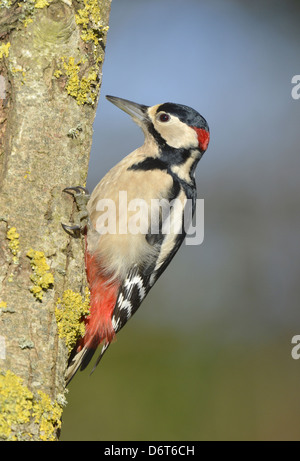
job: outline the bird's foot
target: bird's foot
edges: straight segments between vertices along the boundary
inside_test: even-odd
[[[87,204],[90,198],[89,190],[84,187],[80,186],[73,187],[68,187],[62,190],[67,193],[73,196],[77,206],[78,210],[75,220],[74,225],[67,225],[62,223],[63,229],[69,234],[75,237],[79,237],[81,233],[83,233],[88,223],[88,217]]]

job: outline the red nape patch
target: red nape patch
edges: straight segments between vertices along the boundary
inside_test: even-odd
[[[201,150],[202,151],[206,151],[207,148],[209,143],[210,137],[210,136],[209,132],[203,129],[195,127],[191,127],[196,131],[197,134],[199,146]]]
[[[117,283],[107,283],[107,276],[104,275],[102,271],[99,263],[95,256],[92,256],[86,249],[85,256],[87,278],[90,290],[90,313],[85,320],[86,331],[84,337],[80,342],[78,350],[80,350],[84,345],[95,350],[101,342],[111,342],[115,335],[111,320],[114,308],[116,303],[119,286]]]

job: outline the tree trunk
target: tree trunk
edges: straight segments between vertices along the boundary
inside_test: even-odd
[[[85,185],[92,139],[92,129],[98,98],[106,34],[110,9],[110,0],[0,0],[0,260],[0,440],[55,440],[59,437],[62,409],[66,402],[64,374],[70,349],[76,340],[76,334],[82,334],[80,320],[88,304],[85,275],[83,241],[71,237],[62,229],[61,222],[68,224],[76,215],[76,206],[72,197],[61,192],[67,186]]]

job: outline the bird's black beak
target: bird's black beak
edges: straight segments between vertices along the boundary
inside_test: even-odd
[[[147,112],[148,106],[143,105],[124,99],[117,97],[106,95],[106,98],[112,103],[124,111],[132,117],[135,122],[140,123],[138,122],[143,122],[147,117]]]

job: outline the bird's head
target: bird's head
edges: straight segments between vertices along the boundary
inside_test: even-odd
[[[130,115],[135,122],[143,129],[146,137],[152,135],[160,147],[164,148],[166,146],[169,148],[189,150],[199,148],[201,155],[206,151],[209,141],[209,128],[205,119],[195,110],[190,107],[184,105],[171,103],[165,103],[152,106],[143,105],[124,99],[112,96],[105,96],[108,100]]]

